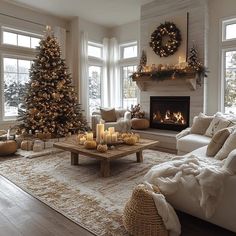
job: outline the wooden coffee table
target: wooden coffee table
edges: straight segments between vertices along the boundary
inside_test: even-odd
[[[110,176],[110,161],[116,159],[118,159],[131,154],[136,153],[137,162],[141,163],[142,161],[143,163],[143,158],[142,151],[151,147],[159,143],[157,142],[159,141],[155,141],[147,139],[140,139],[140,141],[134,145],[130,146],[125,144],[116,145],[113,149],[109,149],[106,153],[101,153],[99,152],[95,149],[91,150],[92,149],[87,149],[82,145],[78,144],[76,140],[75,139],[54,143],[54,147],[65,150],[66,151],[70,151],[71,153],[71,165],[78,165],[79,163],[79,154],[85,155],[86,156],[90,158],[94,158],[98,160],[100,160],[101,165],[100,168],[100,172],[102,177],[106,177]]]

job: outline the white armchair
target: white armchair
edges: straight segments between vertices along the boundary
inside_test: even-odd
[[[95,136],[96,134],[96,125],[101,122],[104,123],[105,127],[105,129],[108,129],[110,127],[115,127],[115,130],[119,132],[125,132],[130,131],[131,127],[131,112],[128,111],[124,109],[115,109],[116,119],[116,121],[112,122],[105,122],[102,118],[101,112],[99,110],[92,113],[91,121],[92,125],[92,130]]]

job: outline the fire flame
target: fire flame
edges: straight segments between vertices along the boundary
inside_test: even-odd
[[[159,111],[155,113],[153,113],[153,120],[158,121],[162,123],[166,123],[181,124],[186,124],[186,122],[183,115],[180,111],[176,112],[172,112],[169,110],[168,109],[164,115],[161,115],[160,111]]]

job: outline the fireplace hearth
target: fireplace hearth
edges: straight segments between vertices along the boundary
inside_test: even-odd
[[[190,97],[188,96],[151,96],[150,99],[150,127],[152,128],[163,129],[169,130],[180,131],[188,127],[189,127],[189,123],[190,101]]]

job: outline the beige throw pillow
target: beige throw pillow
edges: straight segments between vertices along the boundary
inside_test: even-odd
[[[226,140],[229,136],[231,132],[230,131],[230,130],[226,128],[226,129],[219,130],[212,138],[207,148],[206,155],[212,157],[216,155],[217,153],[222,147]]]
[[[205,134],[206,136],[211,137],[218,131],[225,128],[235,125],[235,123],[230,120],[220,117],[214,117],[212,121],[207,129]]]
[[[213,119],[213,117],[211,116],[207,116],[202,113],[200,113],[194,120],[194,122],[190,130],[190,133],[195,134],[199,134],[204,135],[211,122]]]
[[[114,108],[112,109],[103,109],[101,108],[100,110],[102,119],[106,122],[116,122],[117,118],[116,117],[115,109]]]
[[[236,149],[236,132],[234,131],[233,133],[229,135],[229,136],[220,150],[216,155],[215,158],[219,160],[222,160],[226,158],[233,149]]]

